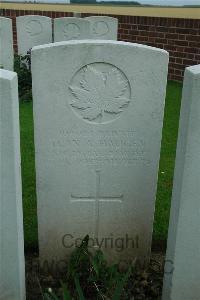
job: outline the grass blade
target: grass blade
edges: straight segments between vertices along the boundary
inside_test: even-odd
[[[44,299],[47,300],[61,300],[56,296],[57,295],[52,292],[48,292],[44,294]]]
[[[67,286],[63,283],[62,282],[63,296],[63,300],[72,300],[72,298],[67,288]]]
[[[78,293],[79,299],[80,300],[86,300],[83,294],[83,293],[82,289],[80,285],[79,278],[76,276],[74,276],[75,285]]]
[[[123,289],[130,275],[132,270],[131,265],[128,270],[122,278],[121,277],[117,284],[117,286],[113,295],[112,300],[120,300],[120,298],[122,294]]]

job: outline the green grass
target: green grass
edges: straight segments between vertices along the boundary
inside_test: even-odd
[[[20,117],[21,139],[21,148],[22,170],[22,178],[23,198],[24,220],[25,247],[37,247],[37,214],[36,199],[35,176],[35,170],[34,147],[33,127],[32,102],[21,102],[20,105]]]
[[[179,115],[182,85],[174,82],[168,82],[164,123],[162,144],[160,166],[158,184],[154,229],[154,239],[163,240],[167,238],[167,233],[169,217],[171,193],[172,189],[173,174],[175,157]],[[34,151],[33,130],[32,103],[28,102],[20,103],[21,142],[22,168],[23,197],[24,217],[25,239],[25,243],[26,247],[37,247],[37,222],[36,203],[35,180],[35,170]]]
[[[154,233],[153,237],[157,240],[163,240],[167,238],[167,233],[168,229],[170,206],[171,196],[173,180],[173,175],[175,159],[176,151],[176,146],[178,130],[180,107],[181,101],[182,85],[173,81],[168,83],[165,109],[164,122],[162,140],[161,152],[159,172],[158,183],[157,195],[155,216],[154,229]]]

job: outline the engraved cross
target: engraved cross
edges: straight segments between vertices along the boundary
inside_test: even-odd
[[[96,170],[96,192],[94,196],[76,196],[75,194],[71,194],[71,203],[78,202],[95,202],[95,237],[98,238],[99,232],[99,220],[100,216],[99,207],[100,202],[113,202],[122,203],[123,199],[123,194],[106,196],[101,195],[100,191],[101,181],[101,175],[100,170]]]

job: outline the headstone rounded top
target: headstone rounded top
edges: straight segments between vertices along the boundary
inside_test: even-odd
[[[200,64],[198,65],[191,66],[186,68],[186,70],[194,74],[195,76],[195,74],[199,76],[200,76]]]
[[[46,16],[36,15],[26,15],[22,16],[18,16],[17,19],[17,20],[24,19],[28,18],[26,19],[28,19],[32,17],[32,18],[39,19],[47,19],[51,20],[51,18]]]
[[[51,18],[45,16],[35,15],[27,15],[23,16],[20,16],[16,18],[17,30],[18,52],[18,54],[22,55],[26,55],[28,50],[32,48],[32,47],[36,45],[40,45],[53,42],[52,41],[52,22]]]
[[[84,18],[87,19],[91,24],[91,37],[94,39],[110,39],[117,40],[118,26],[118,19],[116,18],[111,17],[107,16],[92,16]]]
[[[35,15],[24,15],[26,16],[21,16],[17,17],[17,22],[25,22],[23,25],[26,32],[28,34],[33,37],[34,36],[41,34],[43,30],[43,21],[47,22],[51,22],[51,18],[45,16]]]
[[[88,16],[90,17],[85,17],[85,19],[93,19],[98,20],[99,19],[100,20],[104,18],[107,20],[109,20],[113,21],[117,23],[118,21],[118,19],[113,17],[107,16]]]
[[[61,41],[77,39],[88,39],[90,36],[90,22],[87,20],[82,18],[72,17],[61,17],[63,18],[58,18],[54,19],[54,41]]]
[[[80,21],[85,23],[86,22],[90,22],[85,19],[87,18],[73,17],[60,17],[58,18],[54,18],[54,22],[63,21]]]
[[[0,21],[3,21],[1,20],[6,21],[12,22],[12,19],[7,17],[4,17],[0,16]]]
[[[84,40],[74,40],[57,42],[49,44],[45,44],[36,46],[33,47],[32,50],[33,53],[37,51],[38,50],[47,49],[51,50],[55,48],[56,47],[65,47],[72,46],[77,44],[79,45],[81,44],[86,46],[92,45],[90,46],[102,45],[109,45],[126,47],[133,48],[138,48],[140,51],[145,50],[162,53],[168,56],[169,56],[169,54],[166,50],[154,47],[141,44],[127,42],[110,40],[93,40],[88,39]]]
[[[17,73],[13,72],[8,70],[0,69],[0,78],[2,78],[6,79],[11,80],[17,76]]]

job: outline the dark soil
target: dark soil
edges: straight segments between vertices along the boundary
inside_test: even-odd
[[[153,252],[151,257],[151,261],[149,267],[144,270],[139,270],[132,275],[130,277],[125,290],[124,295],[121,299],[124,300],[161,300],[162,285],[164,268],[164,254],[160,252]],[[43,300],[42,294],[47,289],[51,288],[55,291],[59,291],[60,287],[60,280],[65,278],[60,278],[54,277],[46,273],[46,274],[39,269],[39,262],[37,253],[28,253],[26,256],[26,276],[27,296],[27,300]],[[86,300],[97,300],[91,297],[91,298]],[[104,299],[109,300],[108,297]]]

